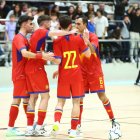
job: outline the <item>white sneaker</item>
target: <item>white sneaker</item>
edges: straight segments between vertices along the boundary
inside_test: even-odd
[[[77,130],[75,130],[71,129],[69,134],[69,138],[72,139],[79,138],[79,136],[77,132]]]
[[[34,136],[38,136],[49,137],[50,135],[50,133],[43,128],[39,130],[35,129],[34,132]]]
[[[81,125],[79,123],[77,126],[77,135],[79,136],[83,136],[82,130],[81,129]]]
[[[11,128],[13,129],[7,129],[6,135],[7,137],[16,136],[24,136],[26,134],[24,132],[20,131],[15,128]]]
[[[113,122],[112,120],[112,128],[109,133],[109,140],[113,140],[118,139],[122,136],[120,128],[120,124],[114,120]]]
[[[34,129],[30,130],[26,130],[25,135],[25,136],[29,137],[27,136],[34,136]]]

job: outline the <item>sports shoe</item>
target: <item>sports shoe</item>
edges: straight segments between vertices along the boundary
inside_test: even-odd
[[[78,136],[77,130],[75,130],[71,129],[69,135],[70,140],[71,139],[79,137]]]
[[[26,134],[24,132],[20,131],[15,128],[11,128],[13,129],[7,129],[6,135],[7,137],[16,136],[24,136]]]
[[[35,129],[34,132],[34,136],[40,136],[49,137],[50,135],[50,133],[43,128],[42,128],[39,130]]]
[[[34,136],[34,129],[30,130],[26,130],[25,135],[25,136],[29,137],[27,136]]]
[[[52,136],[56,136],[59,130],[59,122],[55,122],[52,128],[51,134]]]
[[[118,139],[122,136],[120,128],[120,124],[114,120],[112,120],[112,128],[109,133],[109,140],[113,140]]]

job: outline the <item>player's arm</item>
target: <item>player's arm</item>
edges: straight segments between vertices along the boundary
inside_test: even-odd
[[[90,42],[89,37],[89,31],[86,29],[83,34],[83,38],[85,43],[89,48],[92,54],[93,53],[95,52],[95,48],[94,48],[92,43]]]
[[[59,74],[58,71],[58,70],[54,72],[53,75],[53,79],[57,78]]]
[[[91,54],[91,52],[89,48],[88,48],[82,52],[86,57],[90,58]]]
[[[49,60],[53,59],[51,57],[55,54],[51,53],[45,53],[43,52],[39,53],[35,53],[25,50],[27,49],[22,49],[21,52],[22,56],[26,58],[39,59]]]
[[[77,32],[77,30],[76,29],[69,31],[59,30],[53,31],[49,31],[48,34],[49,37],[58,36],[64,36],[69,34],[73,34]]]

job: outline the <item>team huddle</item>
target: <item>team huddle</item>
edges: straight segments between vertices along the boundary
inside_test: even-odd
[[[74,28],[72,31],[72,19],[68,16],[63,16],[59,18],[59,23],[62,30],[53,31],[49,31],[50,23],[50,17],[45,15],[39,17],[38,20],[39,28],[32,33],[33,29],[32,17],[23,15],[19,19],[17,25],[20,27],[19,32],[15,36],[12,43],[12,60],[13,64],[12,69],[12,78],[14,87],[13,94],[13,101],[10,109],[9,118],[8,128],[5,136],[54,136],[58,133],[64,106],[66,99],[72,98],[73,107],[71,113],[71,127],[68,132],[69,138],[78,138],[81,134],[81,123],[83,108],[83,100],[86,93],[96,93],[101,101],[112,123],[112,127],[109,133],[109,140],[119,139],[121,136],[120,125],[115,119],[111,106],[110,102],[105,93],[104,79],[100,60],[98,40],[97,36],[93,33],[89,32],[86,27],[87,25],[87,18],[83,16],[84,17],[79,17],[75,20],[75,24],[76,30]],[[43,125],[46,115],[49,98],[49,83],[46,72],[44,66],[46,64],[46,60],[52,61],[54,63],[59,65],[58,70],[53,74],[53,78],[56,78],[58,75],[57,93],[57,97],[58,101],[55,109],[54,116],[54,124],[49,132],[46,130]],[[27,127],[25,132],[22,132],[14,128],[14,125],[18,115],[19,107],[22,98],[23,100],[23,105],[27,118]],[[45,52],[45,46],[47,38],[57,36],[59,37],[53,41],[53,53],[49,52]],[[37,99],[39,94],[41,98],[38,108],[38,118],[36,123],[34,123],[35,115],[35,108]],[[27,40],[26,35],[31,32],[32,34],[29,40]]]

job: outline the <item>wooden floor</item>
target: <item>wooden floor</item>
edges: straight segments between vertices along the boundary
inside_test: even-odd
[[[135,65],[129,64],[119,64],[115,65],[111,64],[107,64],[102,66],[104,71],[106,82],[106,93],[111,102],[114,113],[117,120],[121,125],[122,135],[121,140],[140,140],[140,86],[134,86],[133,84],[137,75],[138,70],[135,67]],[[108,140],[108,134],[110,127],[111,129],[111,124],[105,111],[102,104],[98,98],[96,94],[90,94],[85,97],[84,102],[84,108],[82,124],[83,137],[82,140]],[[40,140],[45,140],[53,138],[31,137],[28,138],[24,137],[13,137],[9,138],[5,137],[5,135],[8,119],[9,109],[12,99],[12,93],[11,72],[11,68],[0,68],[0,140]],[[53,114],[57,99],[56,98],[56,80],[52,80],[51,75],[52,77],[52,72],[58,68],[55,66],[48,66],[47,69],[48,75],[50,82],[51,88],[49,105],[47,115],[45,122],[50,126],[53,124]],[[67,100],[66,104],[62,118],[62,123],[61,123],[59,135],[52,139],[60,140],[64,140],[68,139],[67,131],[70,127],[71,100]],[[26,130],[26,117],[23,111],[22,106],[20,106],[20,112],[17,120],[15,126],[22,130]]]

